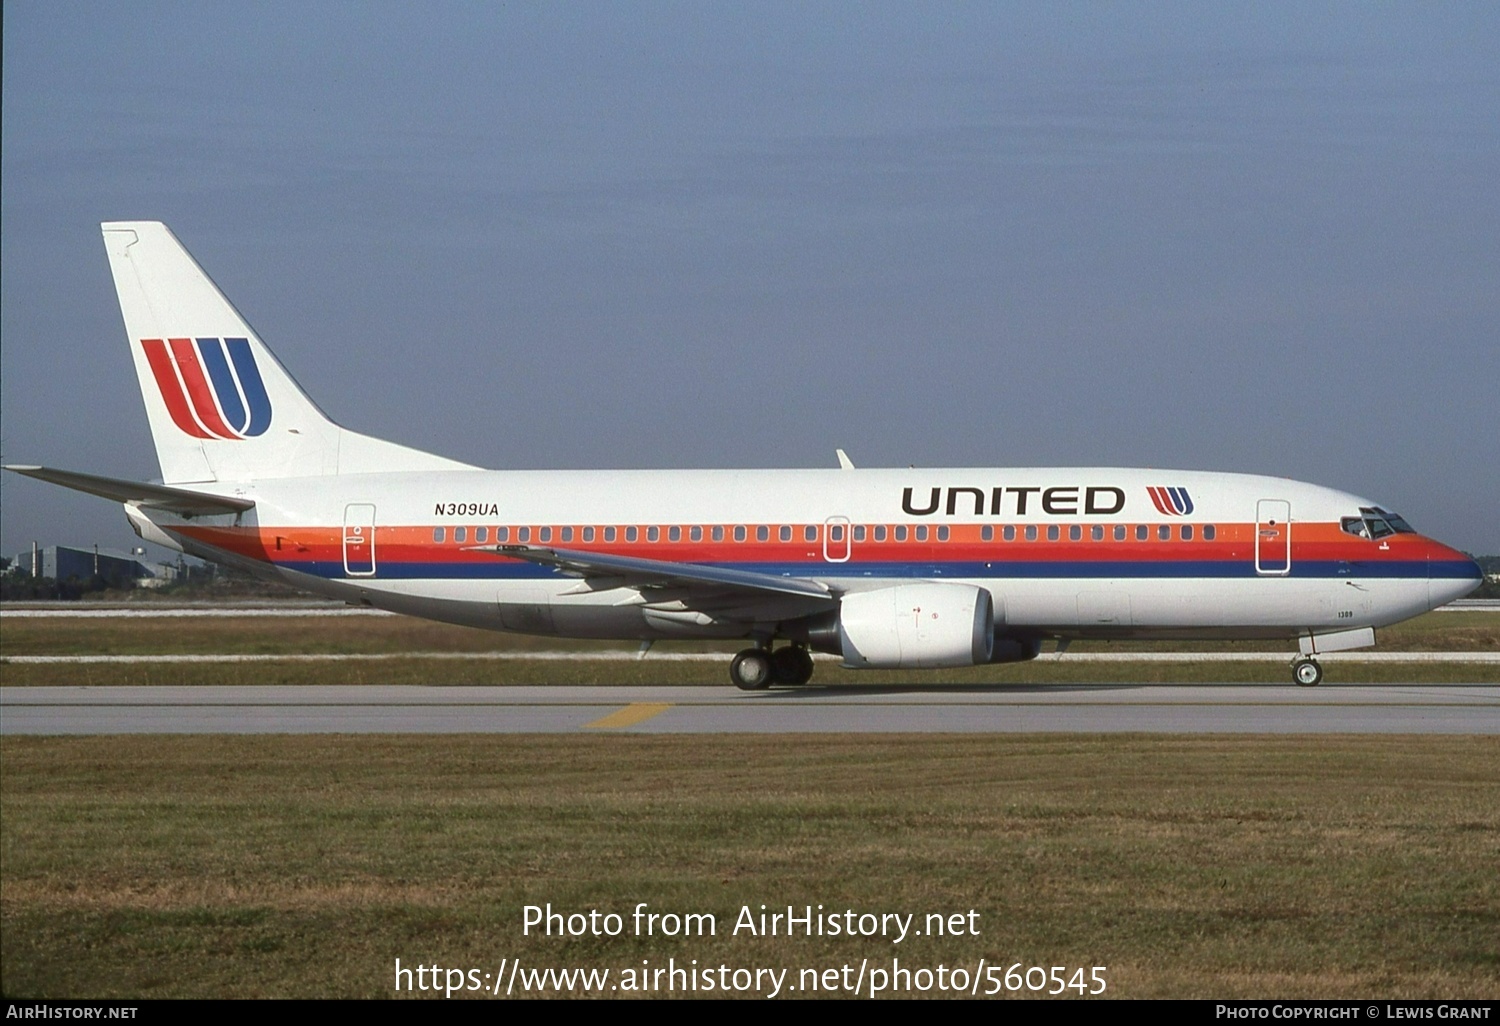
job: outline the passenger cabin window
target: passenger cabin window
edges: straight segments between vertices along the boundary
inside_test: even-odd
[[[572,526],[565,526],[560,529],[560,540],[563,542],[572,542],[574,534]]]
[[[502,526],[496,528],[496,541],[502,543],[507,542],[509,537],[509,531],[508,527]]]
[[[445,541],[445,528],[441,527],[436,527],[433,532],[433,541],[440,544]]]
[[[1114,530],[1114,540],[1119,541],[1124,541],[1127,537],[1127,529],[1125,525],[1115,525]]]
[[[1136,531],[1136,539],[1139,541],[1146,541],[1149,537],[1149,529],[1147,525],[1138,525]]]
[[[993,525],[984,525],[981,530],[981,540],[985,542],[991,542],[994,538],[994,530]]]
[[[950,536],[950,531],[949,527],[944,525],[937,528],[937,540],[941,542],[945,542],[949,540]]]
[[[465,527],[456,527],[454,531],[454,539],[455,543],[464,543],[467,538],[467,531]]]
[[[595,539],[595,528],[591,526],[587,526],[582,529],[582,540],[585,542],[593,542]]]
[[[788,525],[782,525],[779,530],[779,540],[784,543],[792,541],[792,528]]]
[[[1003,539],[1006,541],[1014,541],[1016,536],[1015,525],[1005,525],[1003,529]]]
[[[725,537],[725,531],[723,525],[715,525],[712,529],[712,541],[723,541]]]
[[[552,539],[552,529],[549,527],[541,527],[538,533],[539,541],[544,542],[550,542]]]
[[[517,531],[517,541],[524,543],[529,542],[530,538],[530,527],[520,527]]]
[[[625,540],[628,542],[637,542],[639,535],[638,528],[635,526],[627,526],[625,530]]]
[[[804,540],[807,542],[816,542],[818,535],[816,525],[807,525],[804,530]]]
[[[1050,541],[1055,541],[1059,540],[1060,534],[1060,529],[1058,525],[1049,525],[1047,531],[1047,539]]]
[[[856,542],[864,542],[866,539],[866,527],[863,525],[857,525],[853,527],[853,540]]]
[[[475,539],[476,543],[485,543],[488,538],[488,531],[486,527],[478,527],[475,531]]]
[[[613,526],[608,526],[604,528],[604,540],[607,542],[612,542],[616,541],[617,535],[617,528]]]
[[[920,525],[915,528],[915,541],[926,541],[928,537],[928,528],[924,525]]]
[[[1164,524],[1158,526],[1158,539],[1162,541],[1170,541],[1172,533],[1171,525]]]
[[[1189,541],[1193,539],[1194,535],[1194,526],[1189,524],[1190,525],[1182,525],[1180,532],[1181,539],[1185,541]]]
[[[647,533],[647,540],[651,542],[656,542],[660,540],[660,531],[659,527],[654,525],[648,526]]]
[[[898,542],[905,542],[907,539],[907,528],[903,525],[899,525],[895,527],[894,540]]]
[[[1105,529],[1103,525],[1093,525],[1091,529],[1091,536],[1093,541],[1102,541],[1105,537]]]
[[[680,542],[682,533],[680,526],[671,526],[668,532],[669,541],[676,542]]]
[[[885,525],[877,525],[874,529],[874,540],[877,542],[884,542],[887,538],[887,529]]]
[[[698,542],[702,540],[703,534],[703,530],[701,526],[695,526],[690,527],[690,540],[694,542]]]
[[[1076,524],[1069,527],[1069,537],[1071,541],[1079,541],[1082,537],[1082,528]]]
[[[742,525],[737,525],[734,529],[734,540],[737,542],[744,542],[747,537],[746,527]]]
[[[1203,539],[1207,541],[1211,541],[1215,539],[1216,533],[1216,529],[1214,525],[1204,525],[1203,530]]]
[[[1028,525],[1025,529],[1025,540],[1030,541],[1035,541],[1038,535],[1038,531],[1036,525]]]

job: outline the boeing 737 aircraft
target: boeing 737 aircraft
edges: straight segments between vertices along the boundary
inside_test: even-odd
[[[11,470],[121,502],[135,531],[148,541],[354,603],[458,624],[559,637],[619,639],[747,639],[729,666],[732,682],[744,690],[809,681],[813,651],[833,653],[855,668],[953,667],[1032,659],[1045,639],[1297,639],[1294,680],[1309,687],[1321,681],[1318,653],[1372,646],[1378,629],[1465,595],[1480,583],[1480,568],[1463,554],[1415,532],[1401,517],[1364,498],[1292,480],[1224,473],[1106,468],[1002,469],[855,469],[840,452],[841,469],[765,471],[490,471],[356,433],[327,419],[163,223],[119,221],[101,227],[163,477],[155,485],[27,465]]]

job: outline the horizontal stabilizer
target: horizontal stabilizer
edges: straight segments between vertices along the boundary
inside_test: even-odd
[[[201,515],[242,513],[254,507],[254,500],[215,495],[181,488],[65,471],[40,466],[6,465],[4,469],[76,490],[121,502],[170,512],[186,517]]]
[[[584,577],[609,577],[627,580],[634,586],[666,587],[675,586],[700,587],[705,585],[823,600],[831,604],[836,598],[825,584],[809,579],[777,576],[708,565],[654,560],[598,553],[514,545],[469,547],[471,551],[483,551],[527,561]]]

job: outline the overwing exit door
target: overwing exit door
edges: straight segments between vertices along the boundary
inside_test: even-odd
[[[834,516],[826,519],[823,534],[823,555],[826,562],[848,562],[852,553],[851,525],[848,517]]]

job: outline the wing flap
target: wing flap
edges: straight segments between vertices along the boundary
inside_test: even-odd
[[[616,586],[663,588],[682,588],[695,594],[710,589],[719,592],[751,592],[761,595],[790,596],[833,604],[837,598],[825,584],[806,578],[786,577],[702,564],[663,561],[592,552],[515,545],[471,546],[469,551],[481,551],[528,561],[592,581],[602,578],[619,582]]]

